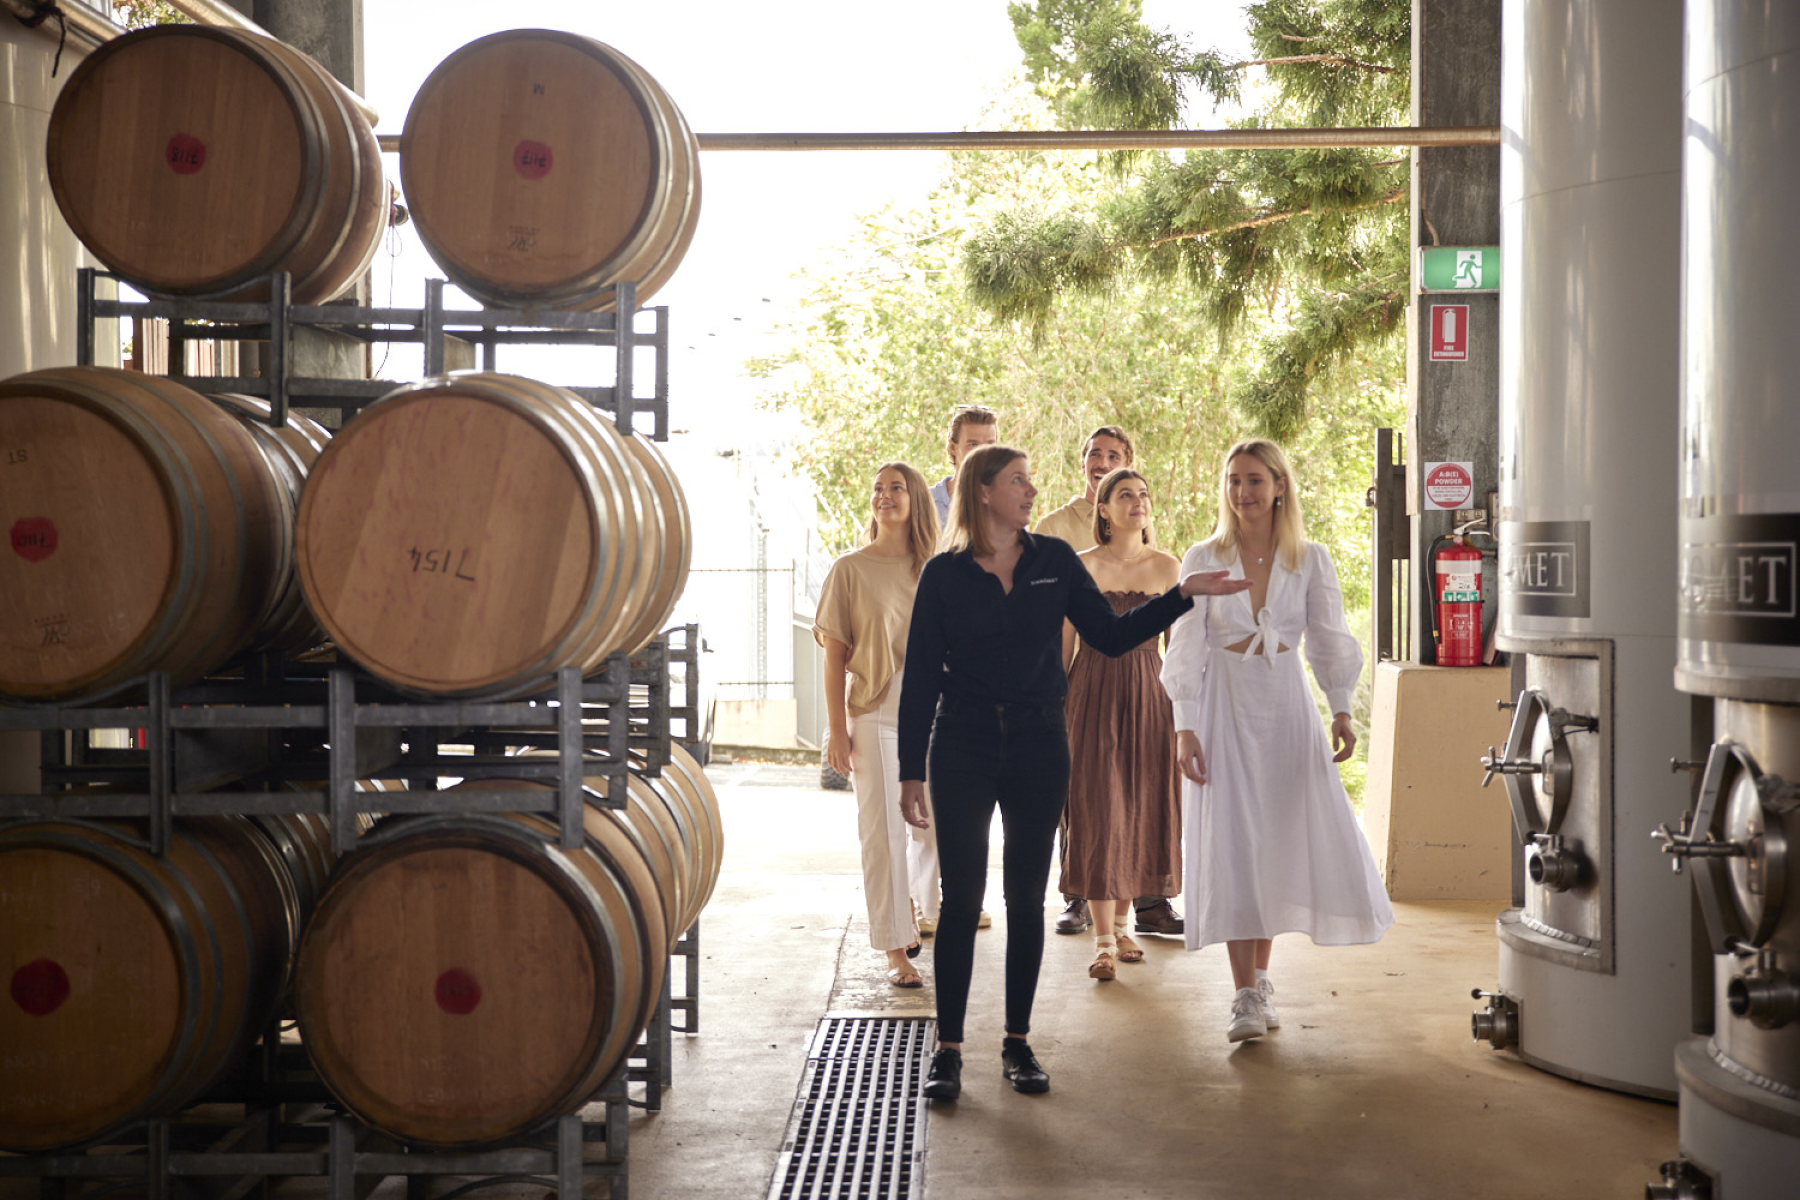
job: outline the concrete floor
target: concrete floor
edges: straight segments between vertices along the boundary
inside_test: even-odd
[[[997,858],[989,894],[995,901],[996,927],[980,934],[961,1102],[934,1108],[927,1133],[926,1192],[939,1197],[1382,1197],[1637,1197],[1677,1146],[1675,1107],[1565,1082],[1469,1040],[1470,988],[1494,985],[1497,960],[1492,904],[1397,904],[1397,926],[1375,947],[1318,949],[1298,935],[1277,940],[1272,968],[1285,1026],[1262,1041],[1232,1047],[1223,1036],[1231,986],[1222,946],[1188,955],[1178,939],[1144,938],[1148,957],[1104,985],[1086,978],[1091,937],[1049,937],[1031,1039],[1053,1083],[1047,1096],[1014,1095],[998,1073],[1003,939]],[[633,1117],[629,1174],[633,1200],[766,1196],[812,1032],[826,1013],[875,1011],[929,1016],[929,950],[922,993],[887,986],[881,956],[867,948],[851,795],[816,789],[816,768],[734,763],[713,770],[729,835],[722,878],[702,921],[701,1032],[679,1040],[662,1112]]]

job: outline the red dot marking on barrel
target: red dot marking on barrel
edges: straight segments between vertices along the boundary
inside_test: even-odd
[[[553,166],[553,151],[548,145],[532,140],[521,140],[513,153],[513,166],[520,176],[528,180],[542,179],[549,174]]]
[[[16,520],[10,529],[10,540],[13,551],[30,562],[38,562],[55,553],[58,545],[58,536],[54,521],[45,517],[29,517]]]
[[[170,138],[165,149],[165,161],[176,174],[189,175],[199,172],[205,164],[207,152],[206,143],[191,135],[178,132]]]
[[[462,968],[452,968],[439,975],[435,985],[435,997],[437,1005],[446,1012],[455,1015],[468,1015],[480,1004],[482,997],[482,987],[472,974]]]
[[[69,998],[71,987],[67,974],[57,963],[49,959],[38,959],[17,969],[12,976],[10,987],[11,997],[21,1010],[30,1015],[43,1016],[52,1013]]]

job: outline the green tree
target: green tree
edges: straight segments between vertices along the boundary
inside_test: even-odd
[[[193,19],[163,0],[112,0],[113,18],[126,29],[135,30],[162,24],[192,24]]]
[[[1120,185],[1080,210],[1028,204],[997,214],[969,237],[962,267],[971,301],[1000,319],[1020,322],[1040,337],[1052,308],[1072,297],[1136,281],[1187,290],[1199,301],[1194,331],[1243,356],[1244,337],[1254,329],[1253,369],[1234,382],[1230,403],[1258,431],[1287,442],[1301,433],[1317,381],[1375,355],[1398,355],[1402,313],[1408,302],[1407,158],[1375,150],[1316,149],[1289,151],[1218,151],[1113,159]],[[1188,49],[1176,35],[1144,27],[1132,0],[1042,0],[1009,7],[1029,73],[1064,125],[1166,128],[1179,124],[1186,96],[1237,99],[1243,73],[1260,66],[1268,75],[1259,106],[1241,127],[1404,125],[1409,108],[1410,11],[1387,0],[1266,0],[1247,9],[1256,59],[1240,63]],[[1246,324],[1253,311],[1266,318],[1261,328]]]

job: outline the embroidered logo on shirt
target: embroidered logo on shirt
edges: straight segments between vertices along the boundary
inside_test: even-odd
[[[1059,577],[1050,577],[1028,581],[1030,586],[1035,586],[1047,584],[1053,584],[1059,581]]]

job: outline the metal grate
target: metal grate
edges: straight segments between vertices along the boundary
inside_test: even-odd
[[[769,1194],[770,1200],[822,1200],[826,1198],[899,1200],[922,1195],[927,1103],[921,1092],[935,1038],[935,1021],[928,1019],[826,1018],[821,1023],[813,1040]]]

